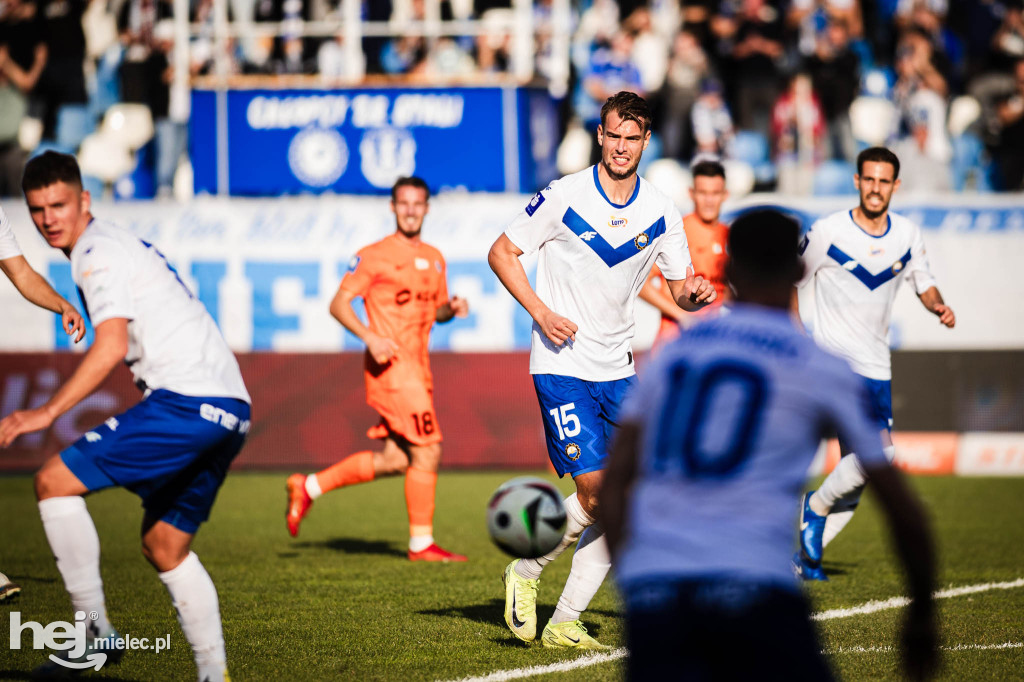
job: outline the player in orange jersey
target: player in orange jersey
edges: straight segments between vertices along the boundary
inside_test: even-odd
[[[419,235],[428,209],[429,190],[422,178],[400,178],[392,189],[391,211],[395,214],[397,229],[393,234],[360,250],[352,260],[329,309],[341,324],[366,344],[365,373],[368,404],[380,413],[381,421],[367,435],[384,440],[382,450],[358,452],[313,475],[294,474],[286,481],[289,500],[286,517],[290,535],[297,536],[300,522],[316,498],[332,489],[405,473],[405,493],[410,525],[409,559],[415,561],[465,561],[467,557],[442,550],[433,541],[433,511],[442,437],[432,400],[432,377],[429,365],[428,340],[432,324],[468,315],[468,302],[458,297],[448,298],[445,261],[440,251],[422,242]],[[363,297],[370,326],[362,324],[350,304],[355,297]]]
[[[725,169],[718,161],[706,160],[697,163],[691,169],[693,180],[690,195],[694,205],[694,211],[683,218],[683,224],[695,273],[711,283],[719,294],[717,300],[698,314],[703,314],[731,298],[725,275],[727,256],[725,249],[729,227],[719,221],[721,207],[728,195],[725,185]],[[639,294],[640,298],[661,312],[662,318],[654,344],[655,348],[678,334],[680,324],[691,324],[700,318],[682,310],[671,296],[666,282],[656,264]]]

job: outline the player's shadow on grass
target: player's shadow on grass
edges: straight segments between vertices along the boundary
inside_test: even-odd
[[[0,669],[0,680],[34,680],[41,679],[32,675],[31,671],[19,670],[4,670]],[[135,678],[116,676],[107,676],[102,679],[114,682],[144,682]],[[76,676],[73,671],[68,670],[69,675],[62,679],[75,679]]]
[[[417,611],[418,614],[465,619],[482,623],[504,625],[503,617],[504,607],[504,599],[495,598],[484,603],[461,606],[453,606],[435,609],[429,609]],[[538,617],[539,629],[547,622],[554,610],[553,606],[546,608],[542,606],[538,610]],[[588,614],[600,615],[614,618],[619,616],[619,612],[599,609],[587,610]],[[517,642],[521,642],[509,633],[509,636]]]
[[[302,542],[295,545],[301,548],[323,548],[348,554],[371,554],[407,558],[407,551],[396,547],[393,543],[382,540],[368,540],[361,538],[333,538],[328,540],[313,542]]]
[[[831,577],[840,576],[845,576],[848,572],[848,568],[858,565],[857,562],[844,562],[840,561],[836,562],[830,561],[823,561],[822,566],[826,574]]]

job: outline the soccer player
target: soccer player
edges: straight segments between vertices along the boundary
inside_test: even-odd
[[[86,331],[84,322],[79,312],[68,302],[55,292],[48,282],[32,268],[22,254],[9,221],[4,211],[0,207],[0,268],[24,298],[38,306],[62,315],[62,326],[69,335],[73,335],[76,343],[81,341]],[[0,572],[0,601],[14,597],[21,592],[21,587]]]
[[[85,495],[110,487],[125,487],[143,500],[142,550],[169,591],[183,631],[192,647],[200,681],[227,679],[226,658],[216,588],[190,545],[199,525],[208,518],[214,499],[230,465],[242,445],[250,426],[250,401],[236,361],[209,314],[155,247],[128,231],[90,215],[91,195],[82,189],[79,167],[73,156],[47,152],[27,162],[22,183],[31,218],[45,240],[70,258],[73,279],[79,288],[95,331],[95,340],[70,378],[41,407],[12,413],[0,422],[0,447],[9,446],[19,435],[44,429],[100,386],[117,364],[126,362],[144,396],[140,403],[91,430],[64,451],[48,459],[35,476],[35,489],[44,530],[75,611],[97,614],[88,624],[91,645],[80,661],[96,648],[106,651],[111,662],[120,658],[121,650],[108,648],[120,637],[108,617],[100,571],[100,541],[84,501]],[[67,673],[66,668],[49,661],[36,671],[43,676]]]
[[[881,432],[887,456],[892,460],[894,453],[891,436],[892,416],[890,355],[887,338],[893,303],[902,279],[911,280],[921,303],[949,329],[955,325],[954,311],[945,304],[930,271],[919,226],[888,210],[892,193],[899,188],[899,160],[890,150],[874,146],[859,153],[854,181],[861,197],[857,208],[833,214],[816,221],[801,242],[801,252],[806,271],[799,285],[815,284],[814,337],[822,346],[846,359],[867,385],[877,427]],[[807,580],[828,580],[821,565],[823,549],[851,519],[866,482],[866,473],[857,458],[850,456],[858,451],[840,437],[842,456],[838,465],[816,491],[805,494],[800,522],[800,550],[794,558],[794,567]]]
[[[429,333],[435,321],[443,323],[468,314],[468,302],[456,296],[449,299],[444,258],[439,251],[421,240],[421,231],[429,206],[429,190],[422,178],[400,178],[392,189],[391,209],[397,222],[395,233],[357,252],[330,306],[330,313],[348,330],[366,343],[365,374],[368,404],[380,414],[381,422],[367,433],[372,438],[384,439],[382,450],[356,452],[321,472],[307,476],[297,473],[287,479],[288,505],[285,519],[291,536],[297,536],[300,523],[318,496],[341,487],[404,474],[410,536],[408,555],[409,560],[439,562],[466,561],[466,557],[440,548],[433,539],[433,516],[442,437],[432,399],[433,384],[428,351]],[[356,296],[364,299],[369,325],[364,325],[351,306]]]
[[[694,211],[683,218],[683,225],[695,273],[711,283],[718,295],[711,309],[730,299],[729,289],[723,272],[727,258],[725,248],[729,228],[719,220],[722,205],[728,196],[725,184],[725,170],[721,163],[712,159],[697,162],[691,169],[692,183],[689,193],[694,205]],[[700,317],[686,315],[671,296],[665,279],[656,264],[639,294],[641,299],[657,308],[662,314],[661,323],[654,344],[656,348],[679,333],[679,323],[694,322]]]
[[[739,217],[730,227],[728,276],[736,296],[730,314],[702,321],[663,348],[624,402],[600,498],[600,521],[604,525],[625,604],[630,679],[748,679],[831,680],[810,620],[807,605],[790,566],[788,545],[793,519],[792,490],[801,486],[824,430],[833,427],[856,448],[894,532],[895,546],[906,569],[912,599],[905,623],[905,660],[913,677],[933,670],[936,660],[936,625],[933,616],[934,553],[925,515],[898,472],[889,465],[865,401],[854,399],[866,390],[844,361],[822,350],[798,329],[788,310],[792,287],[803,271],[798,252],[799,226],[776,211],[755,211]]]
[[[636,168],[650,139],[651,113],[646,101],[633,93],[619,92],[605,102],[596,134],[602,155],[599,164],[559,180],[537,194],[490,248],[489,263],[504,286],[534,319],[530,368],[541,409],[549,456],[559,476],[571,474],[577,491],[565,500],[568,518],[565,536],[557,548],[540,559],[516,559],[507,566],[502,577],[506,588],[505,621],[516,637],[528,642],[536,638],[536,591],[542,569],[575,541],[579,540],[567,582],[554,614],[541,635],[544,647],[607,648],[588,634],[579,617],[598,590],[610,566],[604,532],[594,524],[609,435],[616,423],[617,408],[625,389],[635,381],[634,359],[630,344],[635,328],[634,311],[636,297],[656,260],[678,305],[693,312],[716,300],[715,289],[692,269],[680,214],[673,201],[637,175]],[[530,285],[519,256],[539,252],[536,292]]]

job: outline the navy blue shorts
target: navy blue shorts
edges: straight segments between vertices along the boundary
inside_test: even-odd
[[[61,459],[76,477],[91,491],[117,486],[130,490],[141,497],[147,516],[162,520],[187,533],[195,533],[201,523],[207,520],[217,493],[232,461],[241,449],[250,426],[250,405],[239,399],[185,396],[163,389],[155,391],[133,407],[92,430],[62,452]]]
[[[862,377],[867,388],[868,398],[870,404],[869,413],[880,430],[892,430],[893,420],[891,389],[891,380],[875,380]]]
[[[627,664],[627,677],[632,680],[779,680],[823,681],[832,680],[833,676],[822,654],[817,635],[812,625],[806,600],[799,591],[725,576],[711,578],[676,580],[670,578],[640,582],[623,587],[626,609],[626,630],[630,653]]]
[[[533,378],[542,414],[549,457],[560,478],[569,472],[572,476],[604,469],[607,457],[608,445],[617,422],[617,412],[626,392],[636,381],[635,375],[623,379],[604,382],[594,382],[561,375],[537,374]]]

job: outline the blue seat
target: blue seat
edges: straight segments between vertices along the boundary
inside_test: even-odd
[[[87,105],[67,104],[60,107],[57,113],[56,130],[56,142],[63,147],[72,150],[77,150],[84,138],[96,130],[96,119]]]
[[[776,178],[776,169],[770,158],[770,150],[767,137],[758,131],[750,130],[737,130],[730,144],[728,152],[730,158],[746,162],[753,168],[757,184],[771,183]]]
[[[815,170],[814,179],[813,194],[817,196],[828,196],[847,195],[857,193],[852,180],[857,171],[853,163],[842,160],[830,160],[823,163]]]

